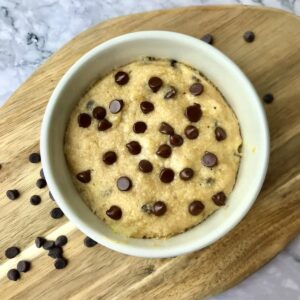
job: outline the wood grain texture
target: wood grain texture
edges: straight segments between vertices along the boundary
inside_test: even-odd
[[[299,31],[300,21],[297,17],[280,11],[254,7],[232,6],[228,7],[192,7],[134,15],[114,19],[98,25],[82,33],[57,52],[26,81],[0,110],[0,131],[1,143],[0,162],[2,166],[0,173],[0,262],[0,299],[202,299],[225,290],[239,282],[259,268],[285,247],[287,243],[300,233],[300,124],[299,120],[300,110],[300,38]],[[35,185],[41,166],[30,164],[27,158],[30,153],[38,150],[40,127],[45,107],[53,89],[67,69],[81,56],[95,46],[108,39],[127,32],[152,29],[170,30],[185,33],[198,38],[209,32],[215,36],[215,46],[235,61],[251,79],[260,95],[271,91],[275,96],[274,104],[265,106],[269,122],[271,137],[271,153],[270,166],[262,192],[251,211],[239,225],[222,239],[204,250],[180,257],[167,259],[143,259],[126,256],[109,250],[99,245],[89,249],[83,246],[83,235],[65,218],[58,220],[50,219],[49,212],[56,205],[48,196],[48,189],[38,190]],[[65,254],[70,262],[66,270],[54,270],[53,263],[44,250],[36,249],[33,242],[37,235],[53,238],[62,233],[68,234],[69,242],[65,248]],[[21,258],[32,259],[33,269],[16,282],[7,281],[6,272]],[[16,244],[24,251],[20,256],[8,261],[4,257],[5,248]],[[6,189],[18,188],[22,195],[17,201],[10,201],[5,196]],[[248,30],[256,32],[256,42],[249,44],[244,42],[241,35]],[[29,199],[32,194],[41,194],[42,203],[35,207],[30,205]]]

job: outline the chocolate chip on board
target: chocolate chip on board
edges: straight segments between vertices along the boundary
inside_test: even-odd
[[[84,241],[84,245],[89,248],[93,247],[98,244],[97,243],[97,242],[92,239],[89,237],[85,237]]]
[[[267,104],[269,104],[273,102],[274,98],[273,94],[269,93],[265,94],[263,97],[263,101]]]
[[[6,192],[6,196],[11,200],[16,200],[20,195],[19,191],[15,189],[11,190],[9,190]]]
[[[18,270],[14,269],[10,269],[7,274],[8,279],[13,281],[17,281],[20,277],[20,274]]]
[[[54,208],[53,208],[50,213],[51,217],[54,219],[58,219],[63,217],[64,215],[63,211],[58,207]]]
[[[55,246],[55,242],[50,240],[46,240],[43,245],[42,247],[44,248],[42,249],[49,250]]]
[[[214,40],[213,36],[210,34],[204,34],[206,35],[202,36],[201,40],[211,45],[213,44]]]
[[[20,253],[20,249],[17,247],[14,246],[12,247],[7,248],[5,252],[5,256],[9,259],[11,259],[15,257]]]
[[[63,250],[62,247],[55,246],[49,250],[48,255],[49,256],[53,258],[61,258],[63,254]]]
[[[45,179],[41,178],[39,178],[36,182],[36,186],[41,189],[47,186],[47,183]]]
[[[31,153],[29,156],[29,161],[32,163],[39,163],[41,161],[41,157],[39,153]]]
[[[31,263],[28,261],[22,260],[18,262],[17,266],[17,270],[20,272],[24,272],[24,273],[30,270],[31,266]]]
[[[55,241],[55,245],[59,247],[62,247],[67,244],[68,240],[68,238],[64,235],[60,235],[62,236],[58,236]]]
[[[68,261],[64,258],[57,258],[54,263],[55,268],[58,269],[62,269],[66,267],[68,263]]]
[[[46,241],[46,239],[42,237],[37,237],[35,240],[35,244],[37,248],[41,248],[44,244]]]
[[[243,37],[246,42],[250,43],[254,41],[255,40],[255,36],[254,32],[250,31],[248,31],[244,33]]]
[[[32,205],[39,205],[41,202],[41,197],[38,195],[33,195],[32,197],[31,195],[30,202]]]

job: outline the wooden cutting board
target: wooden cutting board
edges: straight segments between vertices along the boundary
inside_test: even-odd
[[[192,299],[200,299],[223,291],[233,286],[258,269],[272,258],[300,233],[300,79],[300,19],[290,14],[276,10],[242,6],[222,7],[192,7],[146,13],[117,18],[98,25],[80,34],[49,59],[17,90],[0,110],[0,131],[1,143],[0,162],[2,166],[0,173],[0,262],[0,299]],[[133,31],[152,29],[170,30],[188,34],[198,38],[207,33],[213,34],[216,47],[233,59],[251,79],[260,95],[271,92],[276,96],[274,102],[265,106],[269,122],[271,135],[271,157],[269,171],[262,191],[252,210],[239,225],[222,239],[206,249],[181,257],[166,259],[144,259],[125,256],[98,245],[92,249],[83,246],[84,236],[65,217],[56,221],[49,216],[50,211],[56,203],[50,200],[47,188],[40,190],[34,185],[39,176],[40,164],[28,163],[28,154],[39,149],[40,127],[45,107],[54,88],[67,69],[82,55],[100,43],[115,36]],[[36,248],[33,243],[36,236],[55,238],[60,234],[67,234],[69,241],[64,252],[70,263],[65,270],[55,270],[51,259],[44,250]],[[18,282],[9,281],[6,277],[7,270],[15,266],[21,258],[32,260],[32,270],[22,276]],[[14,259],[7,260],[4,255],[5,248],[14,245],[19,246],[23,252]],[[8,200],[5,195],[6,189],[20,189],[21,197],[15,201]],[[242,37],[246,30],[253,30],[257,36],[253,43],[245,43]],[[42,195],[42,203],[36,207],[29,204],[29,197],[34,194]]]

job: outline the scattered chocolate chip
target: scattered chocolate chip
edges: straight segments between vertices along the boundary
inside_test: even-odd
[[[172,149],[169,145],[165,144],[161,144],[156,152],[157,155],[164,158],[168,158],[171,154],[172,153]]]
[[[114,205],[112,206],[106,211],[106,215],[112,219],[117,220],[121,219],[122,215],[122,209],[121,211],[120,207]]]
[[[243,37],[245,41],[249,43],[253,42],[255,38],[255,34],[251,31],[248,31],[244,33]]]
[[[126,177],[127,176],[123,176],[119,178],[118,178],[117,182],[117,186],[120,191],[126,191],[130,190],[132,186],[132,182],[131,182],[130,178]]]
[[[184,131],[187,138],[192,140],[197,138],[199,135],[199,131],[196,127],[192,125],[188,125],[185,129]]]
[[[226,139],[227,135],[225,130],[221,127],[216,127],[215,130],[215,137],[217,141],[222,141]]]
[[[102,159],[105,164],[110,165],[111,165],[117,161],[117,156],[115,152],[113,151],[107,151],[107,152],[103,154]]]
[[[176,67],[177,61],[177,60],[172,59],[171,61],[170,59],[170,64],[172,67]]]
[[[225,204],[226,198],[226,194],[225,196],[224,192],[218,192],[218,193],[212,196],[212,199],[217,206],[224,206]]]
[[[173,181],[174,177],[174,171],[171,169],[167,168],[163,168],[160,173],[160,180],[165,183],[169,183]]]
[[[30,202],[32,205],[39,205],[41,202],[41,197],[37,195],[33,195],[32,197],[31,195]]]
[[[63,253],[63,249],[60,247],[54,246],[56,247],[51,248],[48,253],[48,257],[49,256],[53,258],[61,258]]]
[[[11,190],[9,190],[6,192],[6,196],[11,200],[16,200],[20,195],[19,191],[15,189]]]
[[[76,175],[76,177],[80,182],[85,183],[89,183],[91,179],[91,172],[90,170],[86,170],[86,171],[81,172]]]
[[[44,179],[45,179],[44,173],[42,168],[40,171],[40,177]]]
[[[263,101],[267,104],[268,104],[272,103],[274,99],[273,94],[269,93],[265,94],[263,97]]]
[[[47,186],[47,183],[45,179],[41,178],[39,178],[36,182],[36,186],[41,189]]]
[[[31,153],[29,156],[29,161],[32,163],[39,163],[41,161],[41,157],[39,153]]]
[[[114,99],[116,100],[112,100],[109,105],[110,112],[114,114],[119,113],[122,109],[124,105],[124,103],[122,99]]]
[[[159,128],[159,131],[164,134],[171,135],[175,134],[174,133],[174,130],[172,126],[165,122],[162,122]]]
[[[128,150],[132,155],[136,155],[140,153],[141,151],[141,145],[136,141],[132,141],[128,143],[127,142],[126,146]]]
[[[211,34],[207,34],[205,35],[200,39],[203,41],[211,45],[213,44],[214,40],[212,35]]]
[[[14,246],[12,247],[7,248],[5,252],[5,256],[9,259],[11,259],[15,257],[20,253],[20,249],[17,247]]]
[[[189,168],[184,168],[180,173],[179,175],[181,179],[185,181],[189,180],[194,176],[194,172],[193,169]]]
[[[170,99],[175,97],[177,93],[177,89],[176,91],[175,87],[171,86],[170,87],[164,96],[164,99]]]
[[[105,118],[106,114],[106,109],[104,107],[98,106],[94,108],[92,113],[94,118],[96,118],[98,120],[103,120]]]
[[[154,203],[152,211],[155,216],[161,216],[165,214],[167,209],[166,204],[162,201],[158,201]]]
[[[119,85],[124,85],[128,83],[129,79],[129,77],[127,73],[123,71],[118,71],[115,75],[115,82]]]
[[[218,160],[216,155],[210,152],[207,152],[203,155],[202,160],[202,164],[207,167],[213,167],[217,165],[218,164]]]
[[[62,236],[58,236],[55,241],[55,245],[59,247],[62,247],[67,244],[68,240],[68,238],[64,235],[60,235]]]
[[[112,127],[112,123],[106,119],[101,120],[98,124],[98,130],[101,131],[105,131],[110,128]]]
[[[188,209],[190,213],[190,214],[195,216],[200,214],[203,210],[204,208],[204,204],[200,201],[196,200],[192,202],[189,205]]]
[[[152,91],[155,93],[160,89],[163,83],[161,79],[158,77],[151,77],[148,82],[148,84]]]
[[[21,260],[23,261],[19,261],[17,265],[17,270],[20,272],[24,272],[24,273],[30,270],[31,264],[29,261]]]
[[[190,122],[198,122],[202,116],[202,112],[200,104],[196,104],[196,103],[192,105],[187,107],[185,111],[185,115]]]
[[[142,211],[148,214],[152,214],[153,212],[153,205],[151,203],[147,203],[145,204],[141,207]]]
[[[68,263],[68,261],[64,258],[57,258],[54,263],[55,268],[58,269],[62,269],[66,267]]]
[[[184,141],[182,137],[181,136],[177,134],[174,134],[170,136],[169,140],[171,145],[177,147],[182,145]]]
[[[153,111],[154,110],[154,106],[153,103],[152,103],[148,101],[143,101],[142,103],[141,101],[140,107],[143,113],[146,114],[147,114]]]
[[[194,83],[190,86],[189,90],[191,94],[195,96],[200,96],[198,95],[202,94],[204,88],[202,84],[198,82],[195,83]]]
[[[146,123],[141,121],[137,121],[139,122],[134,123],[133,127],[133,131],[138,134],[140,133],[144,133],[146,131],[147,127]]]
[[[48,250],[49,250],[55,246],[55,245],[54,241],[48,240],[46,240],[43,245],[43,249]]]
[[[7,274],[8,279],[13,281],[17,281],[20,277],[20,274],[18,270],[14,269],[10,269]]]
[[[51,192],[49,190],[49,196],[52,201],[56,201],[55,200]]]
[[[50,213],[51,217],[54,219],[58,219],[64,216],[64,214],[62,210],[60,208],[56,207],[57,208],[53,208]]]
[[[153,168],[153,166],[151,162],[147,160],[141,160],[139,163],[139,170],[143,172],[143,173],[147,173],[152,172]]]
[[[93,247],[98,244],[97,243],[97,242],[92,239],[89,237],[85,237],[84,241],[84,245],[89,248]]]
[[[41,248],[44,244],[46,241],[46,239],[42,237],[37,237],[35,240],[35,244],[37,248]]]
[[[80,127],[86,128],[90,126],[91,124],[91,118],[89,114],[85,113],[82,113],[78,115],[78,123]]]

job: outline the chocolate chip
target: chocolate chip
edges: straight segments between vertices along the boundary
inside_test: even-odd
[[[244,33],[243,37],[245,41],[249,43],[253,42],[255,38],[255,34],[251,31],[248,31]]]
[[[174,177],[174,171],[171,169],[167,168],[163,168],[160,173],[160,180],[165,183],[169,183],[173,181]]]
[[[45,179],[44,173],[42,168],[40,171],[40,177],[44,179]]]
[[[172,153],[172,149],[169,145],[165,144],[161,144],[156,152],[157,155],[164,158],[168,158],[171,154]]]
[[[68,261],[64,258],[57,258],[54,263],[55,268],[58,269],[62,269],[66,267],[68,263]]]
[[[37,248],[41,248],[44,244],[46,241],[46,239],[42,237],[37,237],[35,240],[35,244]]]
[[[153,111],[154,110],[154,106],[153,103],[152,103],[148,101],[143,101],[142,103],[141,101],[140,107],[143,113],[146,114],[147,114]]]
[[[189,180],[194,176],[194,172],[193,169],[189,168],[184,168],[180,173],[179,175],[181,179],[185,181]]]
[[[221,127],[216,127],[215,130],[215,137],[217,141],[222,141],[226,139],[227,135],[225,130]]]
[[[56,207],[57,208],[53,208],[50,213],[51,217],[54,219],[58,219],[64,216],[64,214],[60,208]]]
[[[122,215],[122,209],[121,211],[120,207],[114,205],[112,206],[106,211],[106,215],[112,219],[117,220],[121,219]]]
[[[91,111],[93,108],[95,104],[96,103],[92,100],[89,100],[86,104],[86,109]]]
[[[218,164],[218,160],[216,155],[210,152],[207,152],[203,155],[202,160],[202,164],[207,167],[213,167],[217,165]]]
[[[169,135],[173,135],[174,134],[174,130],[172,126],[165,122],[162,122],[160,125],[159,130],[161,133]]]
[[[10,269],[7,274],[8,279],[13,281],[17,281],[20,277],[20,274],[18,270],[14,269]]]
[[[109,105],[110,112],[114,114],[119,113],[122,109],[124,105],[124,103],[122,99],[114,99],[116,100],[112,100]]]
[[[29,161],[32,163],[39,163],[41,161],[41,157],[39,153],[31,153],[29,156]]]
[[[167,209],[166,204],[162,201],[158,201],[154,203],[152,211],[155,216],[161,216],[165,214]]]
[[[47,183],[45,179],[41,178],[36,181],[36,186],[41,189],[47,186]]]
[[[110,165],[111,165],[117,161],[117,156],[115,152],[113,151],[107,151],[107,152],[103,154],[102,159],[105,164]]]
[[[23,261],[19,261],[17,265],[17,270],[20,272],[24,272],[24,273],[30,270],[31,264],[29,261],[21,260]]]
[[[9,259],[11,259],[15,257],[20,253],[20,249],[17,247],[13,247],[15,246],[7,248],[5,252],[5,256]]]
[[[192,105],[187,107],[185,111],[185,115],[190,122],[198,122],[202,116],[202,112],[200,104],[196,104],[196,103]]]
[[[86,171],[81,172],[76,175],[77,180],[78,180],[83,183],[89,183],[91,179],[91,172],[90,170],[86,170]]]
[[[89,248],[93,247],[98,244],[97,243],[97,242],[92,239],[89,237],[85,237],[84,241],[84,245]]]
[[[200,214],[203,210],[204,209],[204,205],[201,201],[195,200],[194,201],[190,203],[188,209],[190,213],[190,214],[195,216]]]
[[[148,84],[152,91],[155,93],[160,89],[163,83],[161,79],[158,77],[151,77],[148,82]]]
[[[104,107],[98,106],[94,108],[92,113],[94,118],[96,118],[98,120],[103,120],[105,118],[106,114],[106,109]]]
[[[105,131],[110,128],[112,127],[112,123],[106,119],[101,120],[98,124],[98,130],[101,131]]]
[[[269,104],[273,102],[274,98],[272,94],[270,93],[266,94],[263,96],[263,101],[267,104]]]
[[[32,205],[39,205],[41,201],[41,197],[37,195],[33,195],[32,197],[31,195],[30,202]]]
[[[78,115],[78,123],[80,127],[86,128],[90,126],[91,124],[91,118],[89,114],[85,113],[82,113]]]
[[[126,177],[127,176],[123,176],[119,178],[118,178],[117,182],[117,186],[120,191],[126,191],[130,190],[132,186],[132,182],[131,182],[130,178]]]
[[[207,34],[205,35],[200,39],[203,41],[211,45],[213,44],[214,40],[212,35],[211,34]]]
[[[153,168],[153,166],[151,162],[147,160],[141,160],[139,163],[139,170],[143,172],[143,173],[147,173],[152,172]]]
[[[60,235],[62,236],[58,236],[55,241],[55,245],[59,247],[62,247],[67,244],[68,240],[68,238],[64,235]]]
[[[11,190],[9,190],[6,192],[6,196],[11,200],[16,200],[20,195],[19,191],[15,189]]]
[[[152,214],[153,212],[153,205],[151,203],[147,203],[145,204],[141,207],[142,211],[148,214]]]
[[[63,249],[60,247],[54,246],[56,247],[51,248],[48,253],[48,257],[49,256],[53,258],[61,258],[63,253]]]
[[[128,150],[132,155],[136,155],[140,153],[141,151],[141,145],[136,141],[132,141],[128,143],[127,142],[126,146]]]
[[[146,131],[147,127],[146,123],[145,123],[141,121],[137,121],[139,122],[134,123],[133,127],[133,131],[138,134],[140,133],[144,133]]]
[[[55,200],[51,192],[49,190],[49,196],[52,201],[56,201]]]
[[[177,60],[172,59],[171,61],[170,59],[170,64],[172,67],[176,67],[177,61]]]
[[[224,192],[218,192],[218,193],[212,196],[212,199],[214,203],[218,206],[224,206],[225,204],[226,198],[226,194],[225,196]]]
[[[49,250],[55,246],[55,245],[54,241],[48,240],[46,240],[43,244],[43,249],[48,250]]]
[[[115,74],[115,82],[119,85],[124,85],[128,83],[129,79],[129,77],[127,73],[123,71],[120,71]]]
[[[198,95],[202,94],[204,88],[202,84],[198,82],[195,83],[194,83],[190,86],[189,90],[191,94],[195,96],[200,96]]]
[[[176,146],[177,147],[182,145],[184,141],[182,137],[181,136],[177,134],[172,134],[174,135],[171,135],[169,139],[170,143],[172,146]]]
[[[185,129],[184,131],[187,138],[192,140],[197,138],[199,135],[199,131],[196,127],[192,125],[188,125]]]
[[[164,96],[164,99],[170,99],[175,97],[177,93],[177,89],[176,91],[175,87],[172,86],[171,85],[169,89]]]

